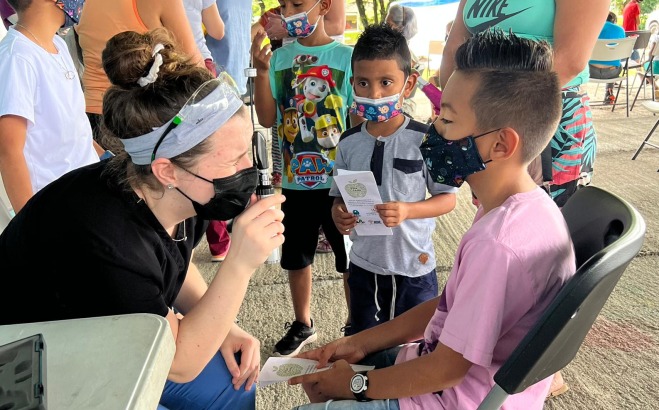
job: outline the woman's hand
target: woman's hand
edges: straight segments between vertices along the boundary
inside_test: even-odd
[[[258,381],[258,377],[260,370],[260,342],[237,325],[234,324],[229,332],[220,348],[220,351],[232,376],[232,383],[236,391],[244,384],[247,392]],[[236,359],[236,353],[241,352],[240,366]]]
[[[278,194],[254,202],[239,216],[234,220],[232,232],[232,240],[229,252],[225,260],[225,264],[239,264],[251,270],[255,270],[265,261],[272,250],[282,245],[284,241],[284,227],[282,223],[285,214],[277,207],[286,200],[284,196]]]

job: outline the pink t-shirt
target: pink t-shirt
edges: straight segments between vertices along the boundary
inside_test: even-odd
[[[576,271],[573,247],[565,221],[559,209],[541,188],[533,191],[514,195],[497,208],[484,215],[481,208],[477,213],[473,224],[463,237],[458,249],[454,265],[435,312],[425,331],[423,354],[433,351],[439,342],[459,353],[473,364],[464,379],[459,385],[443,391],[442,395],[430,394],[399,400],[401,410],[454,409],[476,409],[494,384],[493,376],[557,294],[561,287]],[[552,379],[548,378],[507,399],[502,409],[541,409]],[[397,364],[418,357],[418,344],[409,344],[398,353]]]

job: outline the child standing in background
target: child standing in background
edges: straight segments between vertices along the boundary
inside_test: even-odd
[[[429,127],[402,114],[403,101],[415,88],[416,78],[412,73],[410,53],[406,39],[401,31],[385,24],[369,26],[365,29],[354,47],[352,58],[354,101],[350,112],[364,117],[366,122],[344,133],[338,146],[335,168],[353,171],[373,171],[383,203],[375,206],[383,222],[394,231],[392,236],[360,236],[353,231],[357,218],[347,210],[335,182],[329,194],[335,197],[332,214],[339,232],[350,235],[353,244],[350,252],[349,277],[348,282],[350,295],[352,326],[345,332],[347,336],[386,322],[415,306],[437,296],[438,288],[434,247],[431,238],[435,225],[435,217],[446,214],[455,208],[457,188],[431,181],[420,151],[421,142]]]
[[[280,9],[289,35],[298,39],[272,53],[270,45],[261,46],[267,34],[261,30],[254,38],[252,53],[257,74],[255,85],[255,106],[261,126],[268,127],[278,125],[283,164],[282,192],[288,200],[281,206],[285,214],[286,240],[282,248],[281,267],[287,270],[296,320],[284,326],[288,333],[275,345],[275,353],[284,356],[296,355],[303,346],[316,340],[316,332],[310,313],[312,274],[311,267],[316,249],[319,228],[321,225],[334,253],[336,270],[343,274],[347,273],[347,259],[343,238],[334,225],[330,212],[332,201],[329,193],[336,149],[340,135],[346,128],[347,107],[352,103],[350,57],[353,49],[335,41],[325,33],[323,17],[331,8],[332,0],[285,0],[280,2]]]

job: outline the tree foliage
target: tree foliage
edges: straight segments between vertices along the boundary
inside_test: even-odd
[[[653,11],[657,8],[659,4],[659,0],[645,0],[640,3],[641,13],[641,25],[640,30],[644,27],[646,19],[648,14]],[[630,0],[613,0],[611,10],[617,14],[619,22],[622,23],[622,15],[624,7]]]
[[[352,5],[356,6],[362,25],[365,26],[369,24],[384,22],[388,9],[393,0],[347,0],[347,5],[350,9]],[[254,20],[256,20],[266,11],[279,5],[278,0],[257,0],[252,2],[252,8]],[[344,1],[342,0],[332,0],[335,1]],[[645,0],[649,2],[653,0]]]

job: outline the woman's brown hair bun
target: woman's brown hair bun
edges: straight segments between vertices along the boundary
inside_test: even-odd
[[[163,64],[160,68],[158,77],[167,78],[170,74],[181,66],[190,63],[188,57],[176,52],[176,46],[172,36],[169,31],[163,28],[158,28],[142,34],[132,31],[123,32],[111,37],[102,53],[102,61],[103,67],[111,83],[116,86],[126,89],[139,88],[138,80],[147,75],[154,62],[154,54],[157,44],[162,44],[165,48],[157,52],[163,57]],[[158,78],[154,82],[158,82]]]

